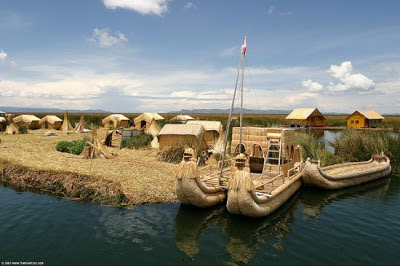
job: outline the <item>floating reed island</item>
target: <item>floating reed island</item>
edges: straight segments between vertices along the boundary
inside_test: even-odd
[[[45,130],[33,130],[27,134],[7,135],[1,135],[0,152],[0,168],[2,181],[23,188],[36,188],[53,193],[60,196],[75,199],[82,199],[109,204],[122,205],[129,205],[176,201],[174,186],[177,165],[163,162],[157,161],[157,150],[147,149],[132,150],[128,149],[119,149],[120,140],[113,140],[113,147],[102,146],[106,154],[110,155],[110,159],[86,159],[82,156],[59,152],[55,148],[58,142],[87,139],[91,139],[91,133],[68,134],[57,131],[58,136],[44,137]],[[100,140],[104,140],[108,129],[100,128],[97,133]]]

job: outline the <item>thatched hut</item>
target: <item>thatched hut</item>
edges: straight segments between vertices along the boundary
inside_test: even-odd
[[[153,119],[150,125],[145,131],[146,134],[149,134],[153,136],[153,139],[151,143],[151,147],[154,148],[159,148],[158,137],[158,135],[161,130],[160,126],[157,123],[154,119]]]
[[[180,114],[182,115],[178,115],[170,119],[170,122],[186,124],[189,121],[195,120],[194,118],[188,115],[184,115]]]
[[[283,122],[284,125],[287,125],[293,127],[301,126],[304,127],[322,127],[326,125],[326,119],[317,108],[297,108],[299,109],[294,109],[285,119]]]
[[[110,115],[103,119],[102,122],[103,127],[108,128],[117,128],[119,127],[128,128],[130,120],[125,116],[121,114],[110,114]]]
[[[193,121],[188,121],[187,124],[198,124],[202,125],[205,131],[204,136],[204,138],[207,144],[207,146],[214,147],[219,138],[223,133],[223,127],[220,121],[208,121],[197,120]]]
[[[145,129],[149,127],[153,119],[156,121],[164,120],[164,118],[160,115],[156,113],[143,113],[134,119],[134,127],[135,125],[136,129],[141,130]]]
[[[166,124],[161,130],[158,135],[159,147],[161,149],[167,149],[171,147],[186,146],[199,149],[203,149],[206,147],[206,143],[204,139],[204,129],[202,125],[196,124]]]
[[[42,129],[53,129],[58,130],[61,128],[63,121],[63,120],[56,116],[52,115],[46,115],[46,116],[41,119],[40,118],[39,125]]]
[[[18,127],[22,126],[26,126],[29,129],[37,129],[41,127],[39,125],[40,119],[34,115],[30,115],[22,114],[24,115],[20,115],[14,118],[13,117],[13,121]]]

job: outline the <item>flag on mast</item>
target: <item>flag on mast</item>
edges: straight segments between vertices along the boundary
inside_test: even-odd
[[[241,49],[242,50],[242,54],[244,55],[247,49],[247,36],[245,36],[243,42]]]

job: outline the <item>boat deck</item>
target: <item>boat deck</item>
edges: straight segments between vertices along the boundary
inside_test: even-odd
[[[370,163],[362,164],[346,165],[342,165],[339,167],[325,170],[323,169],[326,174],[333,176],[341,175],[346,174],[351,174],[351,173],[364,171],[375,167],[380,164],[376,162],[372,162]]]
[[[269,194],[275,189],[285,183],[282,177],[277,178],[274,182],[268,182],[276,177],[275,176],[271,176],[267,174],[262,175],[257,173],[250,173],[253,180],[253,184],[256,189],[256,191],[262,193]],[[209,186],[217,186],[219,182],[220,171],[215,171],[210,173],[208,173],[201,176],[202,181]],[[225,169],[222,174],[220,186],[226,189],[228,184],[229,179],[231,175],[230,169]]]

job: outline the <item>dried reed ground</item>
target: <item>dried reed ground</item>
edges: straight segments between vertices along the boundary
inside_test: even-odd
[[[176,201],[175,188],[175,178],[177,165],[157,161],[156,157],[157,151],[148,149],[137,150],[119,149],[120,141],[113,141],[114,147],[104,147],[109,154],[113,153],[118,155],[110,159],[85,159],[80,156],[60,152],[56,151],[55,147],[58,141],[69,140],[82,139],[85,135],[90,136],[90,134],[65,134],[55,131],[60,135],[56,136],[46,137],[42,134],[48,130],[34,130],[25,135],[21,134],[15,135],[0,135],[1,140],[0,147],[0,164],[6,163],[15,166],[29,169],[33,171],[50,171],[67,175],[72,172],[75,176],[89,176],[99,180],[99,184],[112,182],[119,186],[119,184],[128,201],[127,204],[139,204]],[[107,130],[103,128],[98,131],[100,139],[104,139]]]

